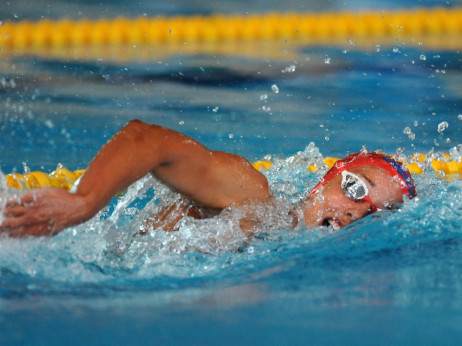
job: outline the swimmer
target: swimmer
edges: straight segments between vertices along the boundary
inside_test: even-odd
[[[0,226],[0,232],[14,236],[41,235],[54,235],[68,227],[79,224],[91,218],[109,202],[111,198],[137,180],[149,173],[183,196],[180,208],[164,209],[150,221],[152,229],[160,227],[167,231],[175,230],[175,223],[185,216],[200,218],[210,217],[229,207],[242,207],[258,203],[271,203],[272,197],[266,177],[252,166],[250,162],[235,154],[210,150],[195,140],[180,133],[160,126],[147,124],[138,120],[131,120],[102,147],[93,160],[73,193],[57,188],[46,188],[38,189],[6,203],[3,222]],[[417,194],[410,173],[399,163],[387,156],[376,153],[356,153],[336,162],[306,198],[290,212],[294,226],[302,221],[305,227],[330,226],[336,230],[379,210],[394,208],[403,202],[403,197],[412,198]],[[241,225],[244,232],[249,232],[244,221]]]

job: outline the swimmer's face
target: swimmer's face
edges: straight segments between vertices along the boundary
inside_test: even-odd
[[[365,200],[354,201],[348,198],[341,189],[342,174],[339,174],[327,183],[316,193],[308,198],[305,202],[303,208],[305,219],[305,225],[310,227],[321,226],[332,226],[335,230],[343,227],[370,214],[371,212],[371,205]],[[403,197],[400,185],[399,178],[393,177],[381,167],[369,165],[351,168],[349,172],[353,173],[360,177],[366,185],[369,192],[368,195],[372,203],[379,209],[387,209],[392,208],[398,204],[403,202]]]

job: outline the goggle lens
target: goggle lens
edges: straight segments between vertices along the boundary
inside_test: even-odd
[[[356,175],[347,171],[342,171],[342,179],[341,186],[342,190],[347,197],[351,200],[356,201],[362,200],[366,196],[368,195],[368,191],[367,187],[363,181]]]
[[[368,190],[366,185],[364,181],[358,176],[348,171],[342,171],[342,175],[341,188],[346,197],[353,201],[358,201],[365,200],[370,204],[372,213],[377,211],[377,208],[368,196]]]

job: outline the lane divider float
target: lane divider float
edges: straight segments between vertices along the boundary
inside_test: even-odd
[[[459,37],[462,33],[462,7],[437,7],[435,8],[416,8],[400,10],[349,12],[303,13],[274,13],[237,15],[227,15],[154,17],[99,19],[94,20],[84,19],[72,19],[28,21],[5,21],[0,24],[0,48],[18,49],[33,48],[64,48],[84,46],[147,45],[166,43],[214,43],[302,39],[307,40],[320,40],[328,44],[333,38],[374,37],[419,36],[448,36]]]
[[[25,174],[13,173],[6,175],[6,183],[8,187],[12,188],[28,190],[45,187],[55,187],[70,190],[78,179],[85,173],[85,169],[72,171],[59,164],[56,170],[49,174],[39,171],[30,172]],[[405,163],[411,173],[419,175],[423,173],[427,167],[431,167],[439,178],[446,181],[451,181],[455,179],[462,179],[462,163],[455,160],[448,154],[444,154],[444,159],[427,158],[427,154],[413,154],[409,163]],[[273,162],[268,160],[261,160],[253,163],[254,167],[260,171],[269,170],[273,166]],[[338,158],[328,157],[323,159],[323,161],[327,168],[331,168]],[[311,165],[307,168],[311,172],[317,171],[318,167]]]

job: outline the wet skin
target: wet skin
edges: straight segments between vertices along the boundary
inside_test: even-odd
[[[323,186],[323,188],[303,202],[303,210],[305,221],[305,226],[312,227],[324,225],[325,227],[330,225],[337,229],[346,226],[370,214],[371,205],[366,201],[353,201],[346,197],[340,187],[342,178],[341,173]],[[403,197],[398,177],[391,177],[382,167],[367,165],[350,169],[349,171],[359,176],[365,183],[369,191],[369,196],[372,202],[380,209],[387,209],[392,208],[398,204],[403,202]]]

